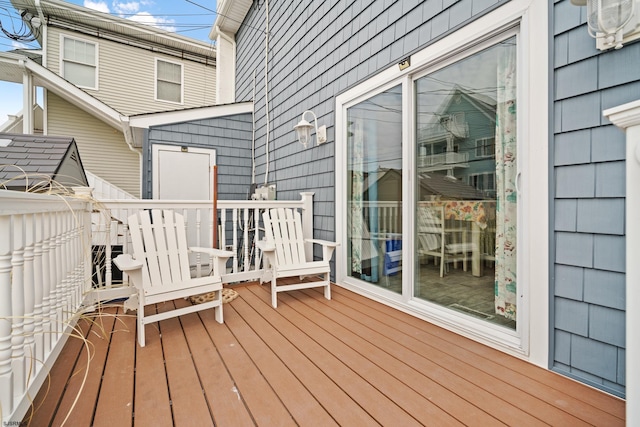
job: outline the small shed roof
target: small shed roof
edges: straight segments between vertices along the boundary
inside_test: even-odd
[[[0,188],[22,191],[44,191],[56,186],[68,187],[89,185],[84,171],[75,140],[71,137],[65,137],[0,133]]]

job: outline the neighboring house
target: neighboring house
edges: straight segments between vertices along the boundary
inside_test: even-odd
[[[62,137],[0,133],[0,189],[31,192],[51,192],[55,194],[73,194],[73,187],[88,187],[88,182],[75,140],[69,137]]]
[[[255,100],[256,172],[277,188],[277,199],[296,199],[300,191],[314,191],[314,237],[339,241],[334,267],[335,283],[504,351],[619,396],[638,391],[638,378],[627,374],[628,346],[626,331],[640,326],[626,323],[625,290],[631,285],[625,274],[625,231],[633,219],[625,216],[625,166],[625,133],[602,115],[604,110],[640,99],[640,43],[627,43],[621,50],[599,50],[587,30],[585,9],[568,1],[356,1],[320,2],[221,0],[211,37],[224,42],[235,56],[226,56],[218,68],[218,79],[233,80],[235,91],[225,102]],[[439,278],[424,271],[416,257],[418,216],[438,195],[418,189],[428,157],[447,145],[444,122],[435,117],[447,115],[449,129],[456,140],[473,139],[472,155],[492,158],[466,182],[485,192],[486,201],[470,202],[464,208],[480,208],[496,217],[495,275],[473,279],[488,280],[492,295],[495,281],[495,311],[481,319],[471,310],[461,313],[459,299],[452,304],[441,304],[419,290]],[[391,169],[402,184],[394,194],[384,190],[384,198],[402,206],[402,234],[403,261],[399,288],[391,289],[384,280],[361,280],[359,246],[367,229],[360,219],[378,220],[372,209],[383,205],[382,195],[371,189],[371,173]],[[328,143],[305,148],[297,142],[293,128],[305,110],[312,110],[328,129]],[[478,115],[475,125],[461,115]],[[460,178],[461,167],[451,171]]]
[[[130,126],[128,118],[135,115],[212,106],[216,103],[216,52],[213,45],[153,27],[58,0],[26,1],[12,1],[16,9],[24,10],[23,19],[32,30],[42,48],[40,60],[32,60],[34,52],[24,55],[16,53],[0,53],[0,74],[4,80],[22,83],[28,87],[40,86],[44,88],[44,107],[43,131],[45,135],[71,135],[76,140],[87,170],[127,192],[140,198],[142,191],[142,133]],[[34,133],[34,117],[27,106],[23,115],[23,133]],[[33,96],[25,96],[24,104],[30,106]]]
[[[5,133],[21,133],[23,130],[23,119],[24,115],[22,110],[14,115],[9,115],[7,120],[4,124],[0,124],[0,132]],[[43,110],[41,106],[35,103],[32,110],[33,120],[33,134],[43,134]]]

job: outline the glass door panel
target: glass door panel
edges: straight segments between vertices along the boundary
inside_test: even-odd
[[[414,296],[476,318],[516,329],[516,219],[517,209],[516,186],[516,41],[513,37],[414,81],[416,117],[416,148],[415,277]]]
[[[347,219],[347,271],[348,275],[401,294],[402,286],[402,99],[402,88],[398,85],[363,101],[347,109]]]

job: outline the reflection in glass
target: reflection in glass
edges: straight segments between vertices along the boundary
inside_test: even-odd
[[[347,256],[349,276],[386,287],[395,292],[401,293],[402,201],[402,100],[401,86],[396,86],[347,109],[348,172],[347,193],[348,222],[347,227],[348,239]]]
[[[417,184],[416,225],[416,271],[415,296],[471,316],[513,328],[516,324],[516,187],[516,39],[512,38],[416,80],[414,85],[416,104],[416,180]]]

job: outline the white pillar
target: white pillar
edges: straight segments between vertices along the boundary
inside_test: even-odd
[[[34,96],[33,81],[32,74],[28,71],[24,70],[23,75],[23,134],[33,134],[34,130]]]
[[[637,308],[640,304],[640,223],[637,219],[640,211],[640,189],[638,185],[640,181],[640,100],[606,110],[602,113],[617,126],[625,130],[626,134],[626,208],[625,212],[626,248],[626,413],[626,424],[630,426],[640,425],[640,366],[637,362],[640,358],[640,337],[637,332],[640,327],[640,312]]]

